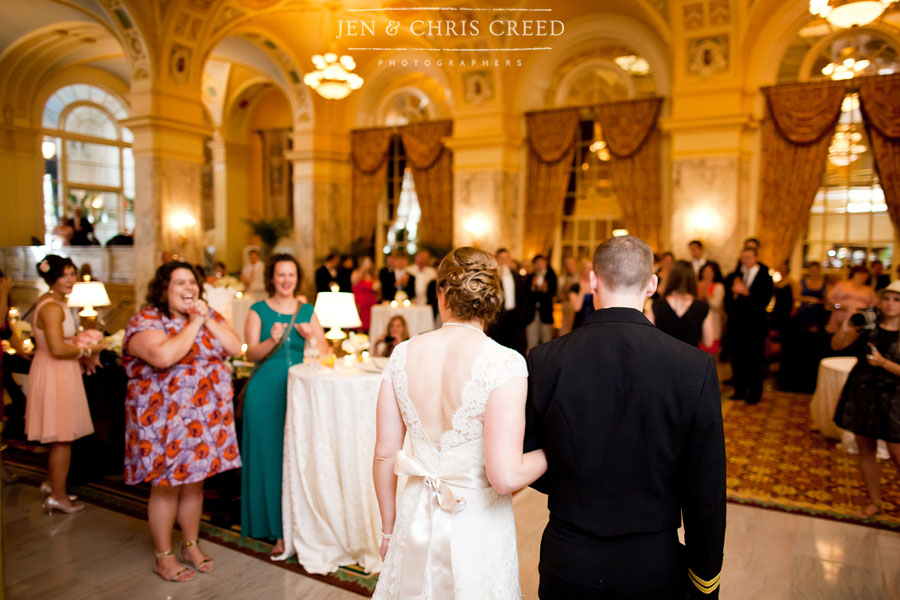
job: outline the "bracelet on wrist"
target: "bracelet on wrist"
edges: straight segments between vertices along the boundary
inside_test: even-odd
[[[392,539],[393,536],[392,533],[388,533],[382,532],[381,535],[383,539],[388,540]]]

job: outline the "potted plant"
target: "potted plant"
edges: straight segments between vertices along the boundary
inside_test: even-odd
[[[254,234],[259,237],[262,248],[263,258],[267,257],[281,239],[289,236],[292,232],[292,225],[289,219],[283,218],[268,219],[248,220],[247,222]]]

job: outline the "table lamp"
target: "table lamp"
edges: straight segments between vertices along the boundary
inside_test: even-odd
[[[80,307],[83,309],[78,313],[84,323],[88,323],[92,326],[98,314],[94,307],[110,305],[110,301],[103,283],[89,280],[89,276],[86,276],[86,280],[82,282],[78,282],[74,284],[72,292],[68,295],[68,307]]]
[[[325,336],[332,345],[336,356],[342,356],[341,341],[348,336],[341,328],[354,328],[362,325],[356,306],[353,294],[346,292],[320,292],[317,296],[314,311],[323,327],[328,329]]]

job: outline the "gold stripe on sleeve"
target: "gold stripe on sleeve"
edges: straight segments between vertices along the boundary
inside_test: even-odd
[[[690,569],[689,570],[689,577],[696,588],[705,594],[709,594],[716,590],[719,586],[721,577],[721,572],[711,579],[709,580],[703,580]]]

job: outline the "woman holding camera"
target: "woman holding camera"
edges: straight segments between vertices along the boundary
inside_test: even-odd
[[[374,355],[380,357],[390,357],[396,346],[405,341],[410,339],[409,329],[406,320],[401,315],[394,315],[389,321],[384,335],[379,338],[373,345],[374,351]]]
[[[854,433],[858,444],[860,467],[869,494],[869,502],[859,516],[869,518],[881,512],[880,483],[880,470],[875,457],[877,440],[882,439],[886,441],[892,460],[900,469],[900,281],[895,281],[880,292],[879,306],[882,317],[870,327],[856,329],[848,314],[842,321],[832,340],[832,348],[839,351],[854,345],[859,359],[848,378],[835,412],[834,421],[837,425]]]

